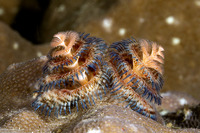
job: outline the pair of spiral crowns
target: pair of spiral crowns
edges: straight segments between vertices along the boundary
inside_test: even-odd
[[[41,108],[45,115],[51,115],[52,111],[56,116],[70,114],[73,110],[86,109],[90,106],[95,105],[98,100],[101,100],[105,97],[110,96],[117,99],[121,102],[125,102],[127,107],[141,114],[156,120],[156,114],[152,103],[161,104],[161,97],[159,93],[163,85],[163,67],[164,59],[163,48],[154,42],[143,40],[138,41],[133,38],[116,42],[108,46],[102,39],[94,37],[89,37],[89,34],[79,33],[72,31],[68,31],[66,32],[61,32],[55,35],[51,43],[52,50],[47,54],[48,59],[43,68],[43,72],[42,76],[38,81],[35,88],[34,97],[35,101],[31,105],[36,109]]]

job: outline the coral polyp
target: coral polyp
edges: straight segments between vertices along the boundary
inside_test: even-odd
[[[116,42],[112,44],[109,49],[110,62],[111,66],[110,70],[113,72],[111,76],[113,80],[112,83],[111,94],[118,99],[122,99],[128,103],[126,107],[130,106],[129,107],[134,110],[144,115],[153,119],[157,119],[156,118],[155,112],[151,103],[154,99],[154,103],[161,104],[161,97],[159,92],[163,85],[163,76],[162,78],[163,71],[164,55],[163,53],[164,49],[160,46],[153,42],[149,42],[145,40],[141,40],[137,41],[134,39],[128,39],[122,41]]]
[[[43,75],[38,81],[36,85],[36,89],[35,94],[36,99],[32,104],[36,110],[40,107],[46,110],[46,114],[50,114],[53,109],[56,115],[64,113],[66,114],[71,113],[71,108],[75,106],[78,112],[79,105],[86,109],[88,105],[95,104],[95,100],[102,99],[102,96],[106,94],[105,84],[102,83],[105,77],[102,72],[104,53],[103,49],[106,49],[106,44],[99,38],[93,37],[89,37],[88,38],[89,34],[79,33],[71,31],[67,32],[62,32],[55,35],[51,43],[52,48],[48,55],[48,60],[43,68]]]
[[[32,103],[36,110],[43,107],[42,111],[46,109],[46,114],[50,115],[53,110],[56,115],[68,114],[72,112],[72,108],[78,111],[79,107],[86,109],[90,106],[95,105],[96,102],[104,97],[111,97],[121,102],[126,102],[128,107],[141,114],[156,120],[156,113],[152,101],[160,106],[162,98],[159,93],[163,85],[163,71],[164,55],[163,53],[164,49],[160,46],[153,42],[142,40],[137,41],[134,39],[129,39],[113,43],[108,47],[102,39],[94,37],[89,37],[89,34],[79,33],[71,31],[66,32],[61,32],[55,35],[51,43],[52,50],[47,54],[48,59],[43,68],[43,76],[40,78],[35,86],[36,90],[34,94],[35,101]]]

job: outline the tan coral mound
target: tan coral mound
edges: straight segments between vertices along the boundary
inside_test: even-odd
[[[148,48],[145,51],[144,47],[148,47],[150,43],[143,41],[141,44],[132,46],[138,46],[142,50],[144,59],[143,62],[148,73],[143,78],[141,73],[137,74],[136,78],[141,80],[146,84],[138,84],[135,86],[139,88],[143,85],[148,88],[143,88],[142,92],[136,90],[131,92],[131,87],[129,86],[130,92],[134,94],[134,98],[126,93],[121,96],[123,96],[130,101],[125,100],[124,102],[119,98],[112,97],[112,94],[107,93],[103,100],[95,101],[95,106],[88,106],[87,110],[82,108],[78,112],[74,111],[70,112],[71,114],[62,115],[61,113],[59,117],[52,116],[46,117],[39,111],[35,111],[30,106],[33,101],[33,91],[35,87],[37,88],[36,82],[42,77],[47,77],[55,72],[55,76],[59,76],[60,72],[66,72],[61,69],[58,71],[49,71],[46,76],[43,70],[47,61],[53,59],[49,55],[17,64],[11,65],[0,77],[0,94],[1,98],[0,103],[1,107],[0,122],[0,131],[5,132],[47,132],[51,131],[60,132],[78,132],[82,133],[87,132],[95,132],[93,131],[102,132],[142,132],[146,133],[153,132],[197,132],[200,130],[192,129],[181,129],[177,130],[168,128],[161,124],[162,120],[154,109],[153,106],[152,99],[154,99],[154,103],[162,103],[156,98],[161,98],[159,92],[163,84],[161,75],[163,74],[162,66],[164,57],[162,53],[163,49],[153,43],[151,47],[156,54],[153,52],[149,54]],[[106,75],[100,75],[103,77],[101,83],[106,83],[110,80],[109,73]],[[99,60],[99,58],[95,58],[99,52],[95,46],[94,48],[94,54],[90,57]],[[136,62],[132,63],[134,67],[140,66],[139,72],[141,70],[142,66],[135,57]],[[91,59],[91,63],[85,65],[95,69],[98,65],[98,64],[90,65],[95,61]],[[113,67],[108,67],[109,69],[104,69],[100,71],[102,73],[113,72],[109,70]],[[106,84],[108,93],[112,87],[112,80],[111,84]],[[126,86],[130,81],[124,81],[123,90],[127,90]],[[153,110],[153,115],[145,114],[148,109]],[[141,95],[146,94],[146,89],[150,90],[147,98]],[[120,83],[128,77],[123,76],[119,78]],[[71,46],[74,41],[69,42],[66,39],[65,42]],[[96,76],[95,70],[89,69],[91,73],[95,73],[92,77]],[[78,92],[77,100],[80,100],[80,96],[84,95]],[[79,79],[79,75],[75,73],[71,74],[71,77],[77,75],[77,79]],[[114,91],[121,90],[116,85]],[[92,42],[92,46],[98,44],[98,40],[97,42]],[[129,103],[133,104],[134,108],[130,108]],[[72,107],[72,111],[76,109],[75,106],[67,106]],[[67,60],[72,54],[67,54]],[[152,61],[144,60],[150,57]],[[67,102],[73,105],[73,100]],[[120,93],[116,95],[116,92],[113,96],[120,96]],[[134,48],[137,54],[141,52],[138,51]],[[90,89],[84,94],[90,93]],[[60,50],[56,44],[55,48]],[[138,57],[142,57],[141,54],[138,54]],[[87,45],[83,41],[83,46]],[[43,94],[42,90],[38,91]],[[152,58],[156,58],[156,62]],[[151,69],[147,68],[151,65]],[[52,101],[54,97],[51,98],[50,101]],[[154,120],[149,118],[157,118]],[[62,52],[57,55],[62,55]],[[155,83],[160,86],[155,86]],[[66,99],[61,99],[65,102]],[[53,69],[51,66],[49,70]],[[100,48],[104,50],[106,48]],[[56,53],[54,57],[57,57]],[[161,64],[157,64],[158,61]],[[68,71],[68,65],[66,67]],[[73,81],[72,77],[70,81]],[[137,80],[133,82],[137,83]],[[54,105],[53,101],[51,105]],[[146,106],[151,105],[152,107]],[[162,58],[157,58],[159,56]],[[61,60],[56,60],[56,62]],[[66,106],[61,104],[59,105]],[[98,90],[98,94],[100,94]],[[88,104],[90,100],[88,100]]]

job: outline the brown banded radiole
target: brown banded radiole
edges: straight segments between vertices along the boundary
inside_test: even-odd
[[[94,37],[89,37],[89,34],[79,33],[72,31],[68,31],[66,32],[61,32],[55,35],[51,42],[51,46],[52,48],[47,55],[48,60],[43,67],[43,76],[38,81],[35,86],[34,98],[35,100],[31,105],[36,109],[41,108],[45,115],[50,115],[52,111],[56,116],[71,113],[73,108],[79,111],[79,107],[86,109],[91,106],[96,104],[97,100],[101,100],[105,97],[112,97],[121,102],[126,102],[126,106],[141,114],[156,120],[156,112],[153,105],[154,103],[160,105],[161,101],[160,90],[163,85],[163,77],[164,49],[153,41],[129,39],[113,43],[108,47],[102,39]]]
[[[111,44],[109,48],[110,66],[111,66],[110,70],[112,74],[111,76],[113,80],[112,81],[112,86],[110,92],[113,96],[121,101],[128,102],[126,107],[130,107],[133,110],[141,114],[151,118],[155,120],[156,118],[156,113],[152,105],[152,101],[160,106],[161,102],[161,97],[159,93],[163,85],[163,71],[164,55],[163,53],[164,49],[160,46],[153,42],[148,41],[144,40],[140,40],[138,41],[132,38],[132,40],[130,39],[124,40]]]
[[[36,111],[38,108],[42,108],[46,115],[50,115],[53,110],[56,116],[63,114],[71,114],[71,108],[76,108],[78,112],[80,105],[84,110],[90,105],[94,105],[97,99],[101,99],[107,93],[107,89],[105,83],[101,83],[106,80],[102,69],[104,65],[104,51],[107,47],[104,41],[99,38],[93,37],[89,37],[89,34],[79,33],[72,31],[65,32],[61,32],[55,35],[51,43],[51,49],[47,56],[48,60],[43,68],[43,75],[38,81],[36,85],[36,91],[34,92],[34,96],[35,100],[32,104]]]

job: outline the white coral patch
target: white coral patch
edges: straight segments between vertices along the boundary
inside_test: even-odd
[[[65,11],[66,8],[65,5],[60,5],[57,10],[58,12],[62,12]]]
[[[36,53],[38,57],[41,57],[42,55],[43,54],[39,51]]]
[[[141,17],[140,19],[139,17],[139,23],[144,23],[145,19]]]
[[[102,22],[102,26],[107,32],[111,32],[111,28],[113,23],[113,20],[110,18],[105,18]]]
[[[166,18],[165,21],[168,25],[178,25],[179,23],[178,19],[173,16],[170,16]]]
[[[175,20],[173,16],[170,16],[166,18],[166,23],[170,25],[170,24],[174,24]]]
[[[194,2],[196,6],[200,6],[200,0],[194,0]]]
[[[184,105],[188,103],[186,99],[183,98],[179,99],[179,101],[180,105]]]
[[[167,110],[164,110],[160,112],[160,115],[163,116],[169,113],[168,112]]]
[[[181,41],[180,38],[176,37],[173,37],[172,39],[172,43],[174,46],[179,45]]]
[[[120,36],[124,36],[126,32],[126,29],[122,28],[119,29],[119,34]]]
[[[19,45],[16,41],[13,45],[13,48],[14,50],[18,50],[19,46]]]
[[[2,8],[0,8],[0,16],[4,14],[4,9]]]
[[[89,129],[87,133],[101,133],[101,130],[99,129]]]

